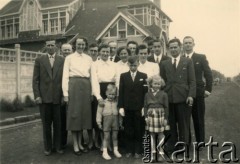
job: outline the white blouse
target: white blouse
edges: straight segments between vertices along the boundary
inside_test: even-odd
[[[159,75],[160,71],[159,65],[156,63],[146,61],[144,64],[141,64],[140,62],[138,69],[138,71],[142,72],[147,74],[148,78],[155,75]]]
[[[62,84],[63,94],[64,96],[68,96],[68,92],[69,86],[68,87],[69,77],[72,77],[77,76],[90,78],[90,71],[92,63],[92,59],[89,55],[83,54],[85,53],[80,54],[76,52],[74,52],[66,57],[65,59],[63,73]]]
[[[127,63],[129,62],[123,63],[121,60],[116,63],[117,74],[116,85],[119,90],[120,76],[121,74],[129,71],[129,67]]]
[[[116,67],[116,63],[109,61],[98,60],[92,64],[91,71],[91,79],[93,95],[96,96],[97,99],[101,99],[102,98],[100,94],[100,84],[98,83],[107,82],[116,82],[117,72]]]

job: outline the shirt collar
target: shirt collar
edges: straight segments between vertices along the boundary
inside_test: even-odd
[[[52,55],[48,54],[48,57],[51,58],[55,58],[55,53]]]
[[[151,88],[152,93],[156,93],[159,92],[159,88],[157,91],[155,91]]]
[[[192,56],[194,52],[194,51],[189,54],[186,54],[185,52],[185,57],[189,56],[189,58],[192,58]]]
[[[174,58],[175,57],[172,57],[172,61],[173,63],[175,58],[176,60],[177,63],[180,59],[180,54],[178,57]]]
[[[162,59],[162,53],[159,55],[157,56],[154,52],[154,58],[156,61],[158,57],[160,61],[161,57]]]

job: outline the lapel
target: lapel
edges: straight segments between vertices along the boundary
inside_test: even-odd
[[[174,74],[175,72],[174,67],[173,69],[172,59],[169,59],[167,62],[169,63],[167,64],[169,68],[169,69],[172,73],[170,74]]]
[[[194,52],[191,58],[193,62],[194,63],[195,63],[197,56]]]
[[[48,73],[52,80],[53,77],[52,74],[52,70],[51,65],[49,60],[48,55],[44,55],[46,56],[43,56],[43,64],[45,67]]]
[[[138,80],[139,82],[140,77],[138,76],[140,76],[138,71],[137,71],[135,77],[134,82],[135,84]]]
[[[59,69],[61,63],[60,56],[56,55],[55,54],[55,59],[53,67],[53,79],[54,79],[57,73],[57,72]]]
[[[182,68],[184,65],[184,59],[185,58],[181,57],[180,58],[177,68],[176,72],[179,73],[182,69]]]

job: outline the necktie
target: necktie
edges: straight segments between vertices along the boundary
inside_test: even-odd
[[[132,77],[133,82],[135,78],[135,74],[133,72],[131,75]]]
[[[189,58],[189,55],[187,55],[187,58]]]
[[[110,57],[110,61],[114,60],[113,59],[113,57]]]
[[[174,58],[174,62],[173,65],[175,72],[177,67],[176,62],[176,58]]]
[[[52,68],[54,64],[54,57],[51,55],[49,58],[51,66]]]
[[[159,63],[159,57],[157,57],[156,62]]]

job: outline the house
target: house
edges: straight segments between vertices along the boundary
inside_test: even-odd
[[[168,40],[169,32],[169,25],[171,20],[161,9],[161,0],[88,0],[11,0],[0,12],[0,27],[0,47],[12,47],[16,42],[21,44],[22,49],[40,51],[44,45],[45,40],[54,39],[60,44],[67,42],[72,42],[76,36],[83,36],[87,38],[90,43],[96,42],[98,43],[114,41],[118,42],[119,46],[124,45],[131,40],[137,41],[138,43],[147,42],[153,38],[160,38],[165,44]]]

